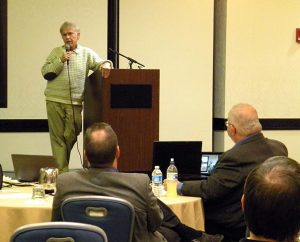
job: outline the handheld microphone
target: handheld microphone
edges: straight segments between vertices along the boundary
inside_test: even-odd
[[[69,44],[65,44],[65,48],[66,52],[70,51],[71,46]]]
[[[69,52],[71,47],[69,44],[65,44],[65,48],[66,52]],[[67,65],[69,65],[69,60],[67,60]]]

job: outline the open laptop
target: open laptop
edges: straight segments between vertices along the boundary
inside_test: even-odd
[[[154,141],[153,146],[153,160],[152,164],[154,169],[154,166],[159,165],[161,170],[163,174],[163,178],[166,179],[166,171],[170,163],[170,159],[173,158],[178,171],[178,179],[183,181],[184,180],[193,180],[202,178],[200,173],[201,167],[201,161],[202,141]]]
[[[15,174],[15,179],[19,180],[21,182],[37,182],[39,179],[40,169],[46,167],[57,167],[57,165],[53,156],[41,155],[33,155],[17,154],[13,154],[11,155]]]
[[[214,168],[216,164],[219,159],[219,158],[222,153],[223,152],[202,152],[201,172],[201,174],[203,178],[209,176],[211,172]]]

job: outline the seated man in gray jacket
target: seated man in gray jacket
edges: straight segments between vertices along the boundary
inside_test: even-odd
[[[230,138],[234,141],[235,145],[229,150],[223,153],[211,174],[207,180],[185,181],[178,184],[178,189],[183,195],[192,196],[198,196],[202,198],[204,202],[205,218],[205,232],[212,234],[224,234],[224,241],[236,242],[245,236],[246,227],[240,202],[243,192],[243,188],[245,180],[250,171],[268,158],[274,156],[288,156],[288,151],[284,144],[278,141],[265,138],[262,132],[262,127],[259,121],[256,109],[248,104],[236,104],[230,111],[228,115],[227,132]]]
[[[222,240],[223,236],[219,235],[209,235],[193,229],[182,224],[172,211],[155,197],[150,186],[150,180],[147,174],[135,173],[126,173],[118,172],[117,168],[117,164],[120,153],[117,136],[109,124],[103,123],[96,123],[87,129],[85,135],[85,155],[90,165],[89,169],[65,173],[58,176],[57,183],[57,190],[53,202],[53,206],[52,221],[58,221],[62,219],[60,209],[62,201],[68,197],[82,195],[101,195],[122,198],[130,202],[133,206],[135,210],[135,222],[133,236],[133,242],[160,242],[164,241],[175,242],[197,241],[208,242],[218,242]]]

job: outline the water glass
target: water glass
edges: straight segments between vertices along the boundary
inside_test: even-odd
[[[44,167],[46,168],[41,168],[40,171],[39,183],[43,185],[45,190],[46,195],[47,194],[56,192],[56,182],[58,174],[58,169],[53,167]]]
[[[32,199],[41,199],[45,198],[45,193],[44,186],[40,184],[35,184],[33,188],[32,197]]]

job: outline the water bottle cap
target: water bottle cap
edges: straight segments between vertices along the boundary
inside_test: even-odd
[[[155,169],[158,169],[159,167],[160,166],[155,166]]]

